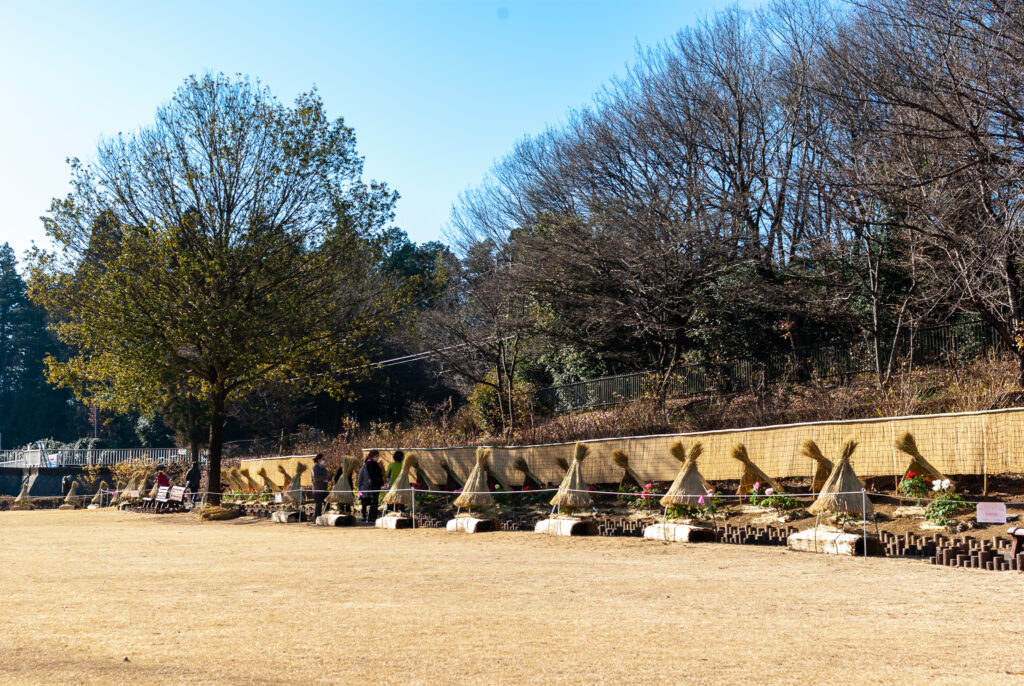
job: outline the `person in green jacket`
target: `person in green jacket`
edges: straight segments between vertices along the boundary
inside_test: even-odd
[[[392,457],[392,462],[387,466],[385,475],[386,477],[386,488],[390,488],[393,483],[397,480],[402,468],[402,463],[404,459],[404,452],[400,450],[396,450]],[[393,506],[395,511],[405,511],[405,506],[403,505]]]

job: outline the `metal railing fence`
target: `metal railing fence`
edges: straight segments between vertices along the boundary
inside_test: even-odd
[[[192,460],[189,451],[175,448],[141,448],[137,449],[100,449],[84,450],[62,449],[14,450],[0,451],[0,467],[38,467],[97,466],[109,465],[136,460],[157,464],[183,463]],[[201,451],[200,460],[205,461],[205,451]]]
[[[830,381],[875,371],[875,348],[873,338],[852,341],[844,341],[808,346],[789,351],[768,351],[764,355],[682,366],[676,369],[668,383],[668,397],[679,398],[715,393],[725,394],[745,391],[767,383],[808,381],[814,377]],[[906,328],[879,341],[879,352],[884,369],[891,357],[898,362],[928,365],[949,364],[968,360],[1000,346],[995,328],[983,321],[970,321],[925,328]],[[544,388],[537,391],[538,403],[556,413],[563,413],[633,401],[652,394],[661,378],[658,372],[646,370]]]

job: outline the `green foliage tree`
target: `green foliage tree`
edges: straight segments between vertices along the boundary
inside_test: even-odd
[[[35,251],[31,260],[30,296],[53,314],[57,333],[75,352],[67,361],[49,358],[49,379],[107,407],[152,412],[178,396],[202,398],[209,420],[209,489],[218,493],[226,407],[231,400],[267,383],[291,380],[295,391],[344,393],[345,378],[332,372],[365,362],[368,342],[390,326],[405,294],[402,287],[379,273],[381,229],[392,219],[397,194],[382,184],[364,183],[353,131],[340,119],[330,121],[315,90],[299,96],[291,107],[280,104],[261,84],[214,74],[188,78],[168,103],[158,109],[154,125],[102,142],[93,165],[72,161],[72,194],[54,201],[44,224],[57,251]]]
[[[43,364],[44,355],[58,353],[58,344],[46,330],[45,313],[28,300],[25,281],[17,270],[17,259],[12,248],[5,242],[0,248],[0,432],[3,446],[11,447],[53,435],[61,440],[68,440],[75,435],[74,409],[69,402],[71,398],[67,391],[55,389],[47,384]]]

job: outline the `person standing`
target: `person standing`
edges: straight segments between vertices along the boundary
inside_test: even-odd
[[[387,477],[386,488],[390,488],[397,480],[401,472],[404,459],[404,452],[400,450],[396,450],[393,454],[392,458],[392,462],[388,465],[386,473]],[[391,506],[392,511],[404,512],[406,507],[402,505]]]
[[[367,455],[358,475],[357,482],[362,512],[362,521],[374,524],[377,517],[379,493],[383,485],[384,476],[382,468],[377,461],[378,450],[371,450]]]
[[[200,487],[201,477],[201,473],[198,460],[194,460],[187,472],[185,478],[186,489],[190,502],[194,504]]]
[[[73,479],[70,474],[65,474],[61,481],[62,496],[66,497],[70,491],[71,486]]]
[[[314,521],[322,514],[324,506],[324,502],[328,494],[328,490],[330,474],[324,464],[324,458],[323,454],[317,453],[314,459],[312,473],[312,479],[314,502]]]

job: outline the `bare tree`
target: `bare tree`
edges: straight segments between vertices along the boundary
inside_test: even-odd
[[[1024,177],[1024,80],[1018,67],[1024,54],[1024,9],[1014,3],[948,0],[877,0],[864,6],[838,32],[829,53],[824,81],[843,85],[828,92],[836,100],[874,102],[873,116],[866,120],[866,136],[885,146],[872,161],[876,172],[862,187],[876,199],[905,207],[903,226],[917,232],[927,244],[920,254],[922,267],[931,273],[932,300],[950,309],[975,312],[995,328],[1004,344],[1017,355],[1020,381],[1024,385],[1024,348],[1022,341],[1021,251],[1024,239],[1020,218],[1022,206],[1019,190]]]
[[[530,295],[515,288],[511,276],[516,266],[504,258],[505,252],[496,249],[494,243],[485,241],[469,247],[464,258],[452,275],[453,286],[436,299],[432,306],[421,314],[417,327],[419,335],[424,344],[435,350],[436,357],[448,368],[473,383],[493,388],[497,397],[502,433],[509,434],[515,430],[517,418],[516,403],[517,370],[523,348],[533,327]]]

